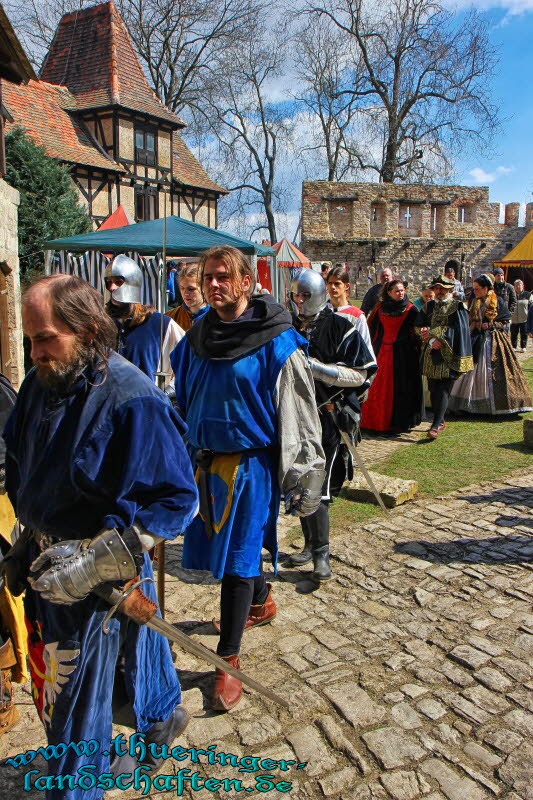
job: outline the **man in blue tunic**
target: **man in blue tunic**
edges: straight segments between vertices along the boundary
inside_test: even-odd
[[[166,397],[143,373],[111,349],[115,336],[114,325],[105,311],[101,296],[85,282],[73,276],[55,275],[37,280],[23,297],[23,326],[31,342],[34,365],[23,384],[4,433],[7,448],[6,487],[17,515],[25,527],[24,538],[1,565],[9,585],[26,591],[25,601],[34,700],[50,744],[96,739],[99,751],[90,757],[77,756],[71,747],[53,763],[53,775],[75,775],[84,764],[94,764],[94,774],[131,772],[137,764],[135,758],[110,749],[113,691],[118,666],[137,732],[145,733],[146,742],[169,742],[184,728],[188,715],[180,704],[181,692],[167,640],[121,615],[112,618],[107,636],[101,630],[108,608],[91,590],[100,582],[153,576],[147,550],[162,539],[172,539],[189,524],[197,510],[197,493],[182,436],[185,428]],[[104,788],[61,788],[56,784],[46,789],[48,800],[100,800]],[[154,588],[147,582],[145,592],[154,601]]]
[[[165,385],[169,384],[171,377],[169,356],[184,333],[180,326],[172,319],[156,311],[151,307],[141,302],[142,295],[143,273],[135,261],[122,254],[116,256],[106,269],[104,279],[110,298],[106,308],[116,324],[118,333],[117,352],[140,369],[157,384],[156,372],[165,374]]]
[[[220,639],[216,652],[237,669],[243,629],[270,622],[277,610],[261,569],[261,549],[268,549],[276,569],[277,554],[276,527],[281,489],[288,510],[299,516],[313,513],[320,501],[324,461],[312,379],[303,350],[306,341],[293,329],[290,315],[269,296],[252,296],[255,280],[251,266],[241,252],[230,246],[206,250],[200,261],[201,286],[211,309],[189,329],[170,357],[176,380],[176,402],[188,424],[187,442],[196,459],[200,498],[200,514],[185,532],[183,567],[211,570],[214,576],[222,579],[221,596]],[[212,706],[215,710],[228,710],[240,700],[242,685],[238,680],[217,669]]]

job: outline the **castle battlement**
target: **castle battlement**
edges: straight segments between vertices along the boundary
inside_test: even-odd
[[[312,261],[328,260],[348,263],[354,277],[376,273],[384,266],[391,266],[395,272],[417,287],[444,268],[446,261],[455,260],[464,280],[472,270],[492,268],[492,262],[506,254],[533,224],[533,202],[526,207],[526,227],[518,227],[520,203],[508,203],[505,207],[504,223],[500,223],[500,204],[489,202],[489,187],[405,184],[340,183],[324,181],[303,182],[302,193],[302,249]]]

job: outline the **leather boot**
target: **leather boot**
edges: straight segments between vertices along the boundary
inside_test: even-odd
[[[167,719],[161,722],[158,722],[151,726],[145,734],[145,744],[148,745],[152,743],[159,746],[165,743],[170,747],[174,741],[186,728],[191,717],[183,705],[177,705]],[[143,762],[149,765],[154,769],[158,769],[164,764],[163,759],[153,756],[149,749]]]
[[[267,583],[268,593],[266,598],[263,604],[252,604],[246,621],[244,627],[244,631],[249,630],[250,628],[259,626],[270,623],[275,617],[277,610],[276,605],[272,598],[272,584]],[[212,623],[217,632],[220,633],[220,620],[213,619]]]
[[[11,679],[11,670],[16,664],[16,660],[11,639],[9,637],[0,648],[0,735],[5,733],[19,720],[19,714],[14,704],[13,697],[13,687]]]
[[[312,555],[310,546],[311,544],[311,535],[308,522],[306,518],[302,518],[300,520],[302,531],[304,535],[304,546],[301,552],[293,554],[287,560],[285,565],[290,567],[303,565],[311,561]]]
[[[314,567],[312,575],[313,580],[319,582],[327,580],[331,578],[331,571],[329,561],[329,545],[324,545],[313,550],[312,554]]]
[[[270,623],[275,618],[277,610],[275,603],[272,598],[272,584],[267,583],[268,593],[264,603],[260,604],[251,605],[248,617],[245,623],[244,630]]]
[[[310,524],[311,536],[311,545],[313,564],[313,571],[311,576],[313,580],[318,582],[328,580],[331,576],[331,571],[329,561],[329,514],[327,505],[322,502],[315,513],[307,518]]]
[[[182,705],[177,705],[166,720],[155,723],[144,733],[144,742],[147,746],[152,743],[159,746],[165,744],[170,747],[175,739],[184,731],[190,719],[190,715]],[[141,760],[127,752],[121,756],[117,755],[112,744],[111,748],[109,772],[115,777],[123,773],[133,774],[136,768],[141,764],[151,767],[154,772],[158,771],[165,763],[164,759],[155,757],[148,748],[145,757]]]
[[[215,682],[211,708],[217,711],[227,711],[234,707],[240,700],[242,693],[242,683],[234,677],[228,674],[218,667],[215,670]],[[222,657],[226,662],[237,669],[240,669],[239,654]]]

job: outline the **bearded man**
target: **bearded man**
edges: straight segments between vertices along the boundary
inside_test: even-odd
[[[473,369],[472,347],[470,333],[468,311],[462,301],[454,298],[455,280],[441,274],[435,278],[430,285],[435,294],[435,299],[423,305],[415,321],[416,326],[415,330],[422,340],[421,359],[421,370],[428,380],[433,419],[427,434],[428,440],[435,440],[446,426],[445,417],[454,381],[461,375]]]
[[[12,591],[19,594],[24,590],[34,700],[50,744],[96,739],[100,750],[88,759],[68,748],[54,763],[54,775],[74,774],[89,760],[96,773],[132,773],[137,760],[111,748],[113,689],[121,688],[129,704],[133,726],[151,743],[171,742],[188,721],[168,643],[162,636],[119,615],[111,618],[106,636],[101,625],[109,609],[91,590],[101,582],[153,577],[147,551],[162,539],[172,539],[186,527],[196,513],[197,497],[189,460],[181,439],[185,428],[164,394],[141,372],[111,349],[116,336],[113,322],[106,314],[100,294],[75,276],[55,275],[39,279],[24,293],[22,311],[24,331],[31,341],[32,368],[22,386],[4,432],[6,444],[6,488],[16,513],[26,530],[2,563],[2,570]],[[45,793],[48,800],[78,800],[81,790],[53,784]],[[97,786],[82,793],[89,800],[102,799],[103,789]],[[146,582],[146,594],[155,602],[154,589]],[[144,762],[155,767],[154,759]]]
[[[170,357],[176,380],[176,401],[188,425],[186,438],[197,465],[197,478],[200,490],[200,514],[185,533],[182,565],[187,568],[209,569],[221,582],[220,638],[216,653],[237,669],[243,630],[270,622],[276,614],[271,585],[267,584],[262,570],[261,550],[267,548],[276,569],[277,553],[276,527],[281,491],[285,494],[286,509],[299,517],[314,512],[320,501],[324,461],[311,374],[301,347],[307,343],[293,329],[289,313],[269,296],[253,296],[255,280],[252,267],[240,250],[228,246],[210,248],[200,258],[200,282],[210,310],[189,329]],[[243,684],[217,668],[212,704],[214,710],[227,711],[239,702]]]
[[[512,314],[516,308],[517,300],[515,289],[512,284],[506,282],[503,269],[499,267],[495,267],[493,270],[494,280],[494,290],[497,296],[502,298],[508,311]]]

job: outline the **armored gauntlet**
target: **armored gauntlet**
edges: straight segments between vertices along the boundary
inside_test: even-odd
[[[294,516],[304,517],[314,513],[318,508],[320,504],[322,496],[322,488],[326,475],[325,470],[310,470],[302,475],[294,488],[285,493],[285,503],[286,513],[290,513]]]
[[[34,590],[39,592],[46,599],[53,603],[69,605],[85,598],[95,586],[106,581],[121,580],[128,580],[139,574],[135,556],[143,550],[140,536],[131,536],[132,528],[121,535],[113,528],[102,531],[92,539],[62,541],[45,550],[31,565],[30,570],[33,574],[45,569],[38,577],[28,579]]]

